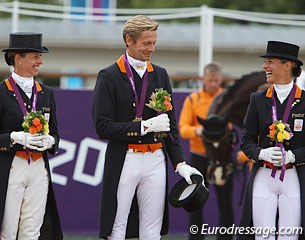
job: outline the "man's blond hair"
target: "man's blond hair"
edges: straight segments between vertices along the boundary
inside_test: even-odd
[[[156,31],[159,25],[156,21],[153,20],[146,16],[142,15],[137,15],[127,20],[127,21],[124,26],[123,33],[123,37],[125,44],[126,42],[126,36],[128,35],[134,40],[132,41],[136,41],[138,37],[142,32],[147,31]]]
[[[208,72],[213,73],[215,73],[222,74],[222,70],[219,64],[214,62],[207,64],[204,68],[204,74]]]

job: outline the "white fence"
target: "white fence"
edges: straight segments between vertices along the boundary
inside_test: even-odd
[[[159,21],[163,20],[191,18],[200,17],[200,38],[198,75],[202,77],[203,71],[203,66],[213,60],[213,37],[214,17],[220,17],[246,21],[267,24],[299,26],[305,26],[305,16],[303,15],[282,14],[260,13],[211,8],[204,6],[197,8],[181,8],[159,9],[128,9],[106,8],[87,8],[40,4],[27,3],[16,1],[10,2],[0,2],[0,12],[12,13],[12,32],[17,32],[19,24],[19,16],[24,15],[36,17],[61,19],[65,21],[70,20],[99,21],[126,21],[131,15],[144,14],[154,19]],[[74,14],[79,12],[81,15]]]

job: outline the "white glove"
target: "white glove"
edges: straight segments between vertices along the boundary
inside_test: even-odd
[[[55,140],[54,137],[48,134],[40,134],[42,135],[38,135],[32,138],[35,142],[36,147],[37,145],[37,151],[45,151],[46,149],[53,148],[51,147],[55,144]]]
[[[186,164],[185,162],[182,162],[178,164],[176,168],[176,172],[178,172],[180,176],[181,176],[185,179],[188,184],[192,184],[191,175],[198,175],[202,176],[202,175],[196,168],[192,167],[191,166]],[[204,180],[202,177],[203,181],[202,183],[204,186]]]
[[[276,166],[281,166],[283,162],[283,155],[280,147],[276,146],[275,147],[271,147],[264,149],[261,150],[258,157],[259,160],[263,160],[271,163]]]
[[[163,114],[157,116],[146,120],[143,120],[142,123],[144,127],[144,131],[145,133],[154,132],[166,132],[170,131],[170,120],[167,114],[163,113]]]
[[[20,131],[16,132],[15,131],[11,133],[10,136],[13,145],[15,144],[19,144],[25,146],[30,149],[35,150],[37,150],[37,147],[35,137],[39,135],[37,134],[31,134],[27,132]]]
[[[290,150],[286,151],[286,160],[285,164],[292,163],[296,162],[295,161],[295,155],[291,152],[293,151]]]

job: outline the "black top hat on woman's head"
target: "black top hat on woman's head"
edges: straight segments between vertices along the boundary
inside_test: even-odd
[[[191,176],[192,184],[190,185],[186,182],[184,178],[178,181],[174,186],[170,192],[169,197],[169,201],[172,206],[178,208],[183,208],[185,211],[190,212],[200,209],[207,200],[209,196],[209,189],[205,187],[202,183],[203,178],[199,175],[193,175]]]
[[[42,46],[42,34],[38,33],[22,32],[19,32],[15,33],[11,33],[9,37],[9,47],[2,50],[4,52],[35,52],[48,53],[49,51],[47,47]]]
[[[274,58],[285,59],[297,63],[297,65],[302,66],[303,64],[303,62],[302,61],[298,59],[299,47],[299,46],[290,43],[275,41],[268,41],[266,53],[265,54],[260,56],[260,57],[267,58]]]
[[[12,59],[10,58],[8,53],[11,52],[23,53],[32,52],[48,53],[49,52],[48,48],[42,46],[42,34],[38,33],[24,32],[19,32],[15,33],[11,33],[9,37],[9,47],[2,50],[5,54],[5,59],[8,65],[10,66],[14,63],[12,63]]]

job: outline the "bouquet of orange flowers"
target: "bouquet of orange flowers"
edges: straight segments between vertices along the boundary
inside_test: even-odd
[[[27,114],[24,118],[24,123],[23,121],[22,126],[24,130],[24,132],[28,132],[31,134],[41,133],[42,134],[48,134],[49,132],[49,127],[47,119],[44,116],[41,111],[31,111],[31,112]]]
[[[292,132],[288,124],[287,123],[283,123],[280,119],[280,121],[274,121],[269,127],[269,135],[267,135],[272,141],[281,143],[285,140],[290,140],[293,136]]]
[[[148,107],[154,110],[159,114],[165,113],[166,112],[172,110],[171,97],[171,96],[167,91],[162,88],[158,88],[160,89],[156,89],[155,92],[153,92],[150,98],[150,100],[148,104],[145,105],[148,106]],[[167,136],[167,133],[163,132],[161,132],[156,134],[156,137],[160,137],[162,138]]]
[[[150,98],[151,99],[148,104],[145,104],[149,107],[153,109],[159,113],[163,113],[172,110],[172,105],[170,101],[171,101],[171,95],[166,91],[168,90],[163,90],[163,88],[159,88],[161,89],[156,89],[155,92],[153,92]]]

